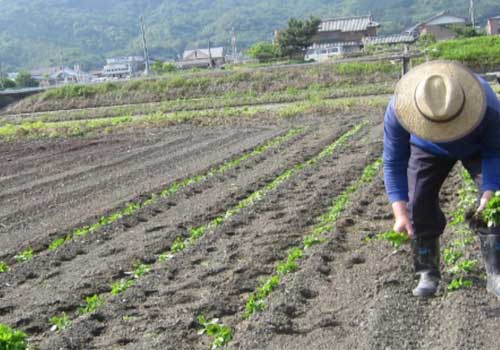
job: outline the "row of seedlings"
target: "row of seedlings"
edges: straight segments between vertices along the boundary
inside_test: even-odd
[[[286,258],[279,262],[276,267],[275,273],[262,282],[255,292],[250,294],[245,305],[245,310],[242,315],[242,319],[246,320],[256,313],[262,311],[267,308],[267,299],[273,291],[277,288],[283,277],[298,270],[300,261],[310,248],[318,244],[326,243],[328,238],[326,235],[332,232],[337,221],[344,211],[352,196],[362,185],[370,183],[379,172],[382,164],[382,159],[377,159],[376,161],[368,165],[364,170],[360,178],[349,186],[338,196],[333,200],[331,205],[325,213],[319,217],[319,223],[314,226],[312,234],[305,236],[301,245],[290,249]],[[207,321],[203,315],[198,315],[198,321],[201,327],[199,334],[207,334],[212,338],[211,349],[220,349],[227,345],[232,339],[235,331],[229,326],[221,324],[217,318]],[[207,324],[212,327],[207,329]]]
[[[130,278],[112,282],[110,296],[117,296],[136,284],[138,279],[150,272],[154,265],[167,262],[173,257],[195,243],[206,234],[214,231],[221,225],[245,209],[261,201],[279,186],[288,181],[301,170],[314,165],[320,161],[330,156],[369,124],[364,120],[342,135],[335,141],[324,149],[314,157],[304,162],[297,164],[281,173],[272,181],[243,199],[235,206],[229,209],[222,215],[215,218],[206,224],[190,229],[187,236],[178,236],[168,251],[158,255],[156,261],[150,264],[136,264]],[[205,333],[213,338],[212,345],[216,348],[225,345],[232,337],[232,330],[226,326],[219,324],[217,319],[208,321],[200,314],[198,319],[203,328],[200,332]],[[107,293],[88,296],[78,310],[76,317],[92,313],[105,304]],[[53,316],[50,321],[54,330],[62,330],[71,325],[71,319],[64,313],[58,316]]]
[[[277,147],[297,136],[305,132],[305,128],[294,128],[286,133],[278,136],[251,151],[211,169],[202,174],[194,176],[170,185],[158,193],[153,193],[146,199],[142,201],[129,203],[123,208],[106,216],[102,216],[98,221],[90,225],[78,228],[66,236],[56,239],[49,244],[46,250],[51,251],[55,251],[70,241],[84,237],[90,234],[95,233],[104,227],[110,225],[124,217],[130,216],[136,213],[138,210],[154,204],[160,200],[170,197],[184,188],[198,184],[213,177],[223,174],[230,170],[235,168],[245,161],[258,156],[269,149]],[[45,250],[34,252],[32,248],[28,248],[14,255],[14,263],[20,263],[28,261]],[[10,267],[6,262],[0,260],[0,273],[4,273],[8,271]]]

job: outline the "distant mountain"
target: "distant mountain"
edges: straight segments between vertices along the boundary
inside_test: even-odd
[[[161,58],[174,58],[186,48],[205,47],[209,39],[216,45],[228,46],[230,39],[230,29],[234,28],[240,48],[247,47],[258,40],[270,40],[274,29],[285,26],[288,18],[293,17],[303,18],[313,15],[323,18],[371,13],[376,21],[382,24],[381,32],[398,32],[414,23],[440,11],[449,9],[453,14],[467,16],[469,0],[282,0],[42,0],[0,0],[0,62],[5,70],[64,64],[69,65],[80,63],[86,68],[102,66],[104,57],[142,53],[139,31],[139,16],[144,15],[151,56]],[[500,0],[479,0],[478,5],[478,19],[482,25],[488,16],[500,15]]]

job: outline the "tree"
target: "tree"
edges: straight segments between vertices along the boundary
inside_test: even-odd
[[[312,38],[318,31],[321,20],[311,16],[309,20],[300,20],[293,18],[289,20],[287,29],[279,33],[277,37],[277,44],[282,55],[290,57],[299,56],[303,56],[307,48],[312,45]]]
[[[0,78],[0,90],[5,89],[15,88],[16,87],[16,83],[12,80],[7,78]]]
[[[157,62],[153,63],[152,68],[153,72],[157,74],[163,74],[176,71],[178,69],[177,68],[173,63],[167,62],[155,61]]]
[[[263,41],[264,42],[259,42],[251,46],[247,51],[248,56],[256,59],[260,62],[268,62],[280,57],[279,48],[275,45],[271,43]]]
[[[18,87],[36,87],[39,85],[38,81],[33,78],[29,72],[25,71],[20,71],[22,72],[19,72],[15,79],[16,85]]]

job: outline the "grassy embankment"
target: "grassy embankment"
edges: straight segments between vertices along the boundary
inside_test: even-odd
[[[500,36],[481,36],[471,38],[445,41],[434,44],[428,47],[426,51],[432,59],[439,59],[454,60],[462,62],[466,64],[470,67],[477,70],[495,70],[500,68]]]
[[[273,103],[283,101],[294,101],[301,98],[301,93],[308,94],[308,90],[313,89],[316,94],[318,91],[335,96],[334,90],[351,89],[361,89],[362,85],[379,84],[396,81],[399,73],[399,66],[387,63],[354,63],[338,65],[327,64],[308,66],[226,72],[209,72],[201,74],[167,75],[159,79],[149,80],[136,80],[123,83],[107,83],[95,85],[70,85],[50,90],[28,98],[11,107],[10,113],[39,112],[61,109],[70,109],[154,102],[160,102],[191,99],[206,99],[195,106],[200,109],[210,104],[210,99],[220,99],[228,101],[219,102],[218,106],[226,106],[224,102],[236,104],[251,104],[255,99],[260,103]]]

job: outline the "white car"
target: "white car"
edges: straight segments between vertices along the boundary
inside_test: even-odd
[[[337,56],[342,54],[343,52],[342,47],[332,47],[328,48],[322,48],[308,49],[305,56],[305,60],[312,60],[320,62],[320,61],[324,61],[333,56]]]

